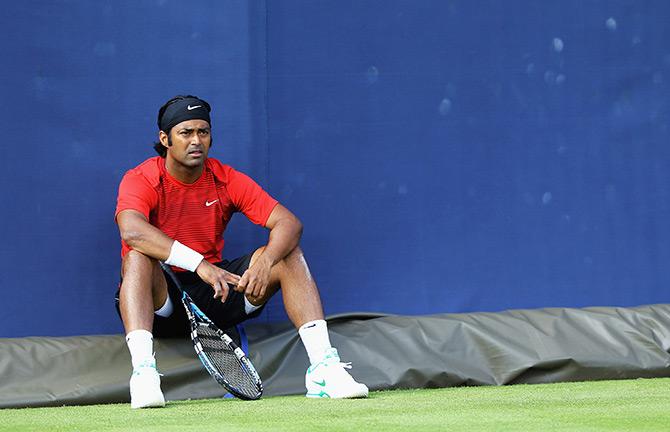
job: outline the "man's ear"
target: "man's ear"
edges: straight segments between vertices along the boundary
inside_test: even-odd
[[[159,139],[161,144],[166,148],[167,148],[170,146],[168,138],[168,136],[163,130],[159,131]]]

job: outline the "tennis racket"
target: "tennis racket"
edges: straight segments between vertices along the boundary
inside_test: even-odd
[[[196,352],[200,360],[210,375],[233,395],[243,400],[255,400],[260,398],[263,390],[262,383],[258,374],[251,362],[244,353],[227,334],[222,331],[201,311],[182,287],[180,282],[170,267],[162,262],[160,262],[162,268],[170,277],[182,294],[182,302],[189,320],[191,329],[191,338]]]

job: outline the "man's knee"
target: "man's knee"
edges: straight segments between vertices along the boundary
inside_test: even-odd
[[[122,259],[122,269],[124,272],[132,269],[139,268],[150,265],[151,258],[141,253],[134,250],[130,250]]]
[[[282,273],[289,273],[293,275],[303,273],[309,274],[309,269],[306,262],[304,254],[301,248],[297,246],[284,258],[277,264],[278,270]]]
[[[275,265],[272,270],[272,278],[276,283],[280,283],[284,277],[292,277],[301,273],[311,276],[302,250],[298,245],[290,253],[276,264]],[[265,249],[265,247],[261,247],[253,253],[250,263],[250,267],[255,261]]]
[[[283,260],[285,264],[290,265],[306,265],[304,255],[302,249],[297,245]]]
[[[122,280],[121,291],[129,287],[142,290],[147,289],[151,290],[155,307],[159,307],[163,305],[167,296],[167,282],[164,276],[157,260],[134,250],[131,250],[124,256],[122,264]]]
[[[134,250],[131,250],[123,257],[121,269],[122,273],[122,278],[126,278],[129,274],[144,273],[150,276],[153,272],[153,269],[157,262],[156,260],[148,256]]]

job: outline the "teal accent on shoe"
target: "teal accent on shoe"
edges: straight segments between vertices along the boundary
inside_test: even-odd
[[[330,398],[329,394],[323,391],[318,392],[320,393],[307,393],[306,397],[323,398]]]
[[[331,363],[340,362],[340,358],[336,348],[331,348],[326,350],[324,354],[325,354],[321,361],[318,362],[309,366],[307,372],[308,374],[313,372],[317,367],[323,364],[326,365]]]
[[[320,382],[313,380],[312,381],[312,382],[322,387],[324,387],[326,385],[326,381],[324,380],[320,381]]]
[[[133,370],[133,375],[135,375],[139,374],[141,369],[146,368],[151,368],[157,371],[156,364],[155,360],[147,360],[139,365],[138,367]]]
[[[339,362],[340,358],[337,349],[333,348],[329,348],[331,349],[326,350],[325,355],[322,361],[323,362],[328,361],[326,360],[334,359]]]
[[[150,359],[152,360],[146,360],[138,366],[138,368],[149,367],[156,369],[156,363],[154,359]]]

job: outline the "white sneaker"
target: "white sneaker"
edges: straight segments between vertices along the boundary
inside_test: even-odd
[[[131,408],[165,407],[165,400],[160,387],[160,376],[156,369],[155,360],[152,359],[145,362],[133,371],[130,381]]]
[[[345,369],[351,369],[351,363],[341,363],[337,350],[333,347],[325,351],[323,359],[319,362],[310,366],[306,372],[305,383],[307,390],[306,397],[311,398],[363,398],[368,396],[368,389],[366,385],[356,382],[352,377]]]

